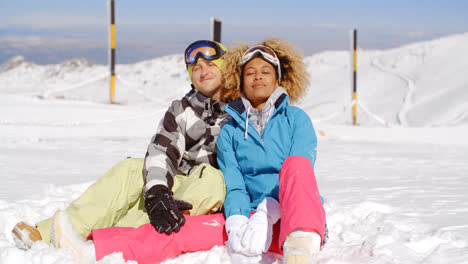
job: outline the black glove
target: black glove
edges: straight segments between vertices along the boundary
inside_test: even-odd
[[[192,205],[186,201],[174,199],[173,194],[169,188],[163,185],[156,185],[147,190],[145,201],[145,207],[149,216],[151,223],[158,232],[161,233],[171,234],[173,231],[178,232],[185,223],[185,218],[179,210],[188,210],[192,209]]]

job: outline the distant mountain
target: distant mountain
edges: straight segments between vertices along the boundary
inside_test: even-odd
[[[357,82],[358,90],[358,122],[362,125],[444,126],[468,124],[468,33],[464,33],[424,42],[419,42],[388,50],[358,50]],[[23,57],[16,56],[0,66],[0,93],[12,93],[20,95],[35,96],[46,99],[53,98],[107,102],[109,95],[108,67],[91,63],[83,59],[76,59],[63,62],[59,64],[39,65],[25,61]],[[350,55],[349,51],[326,51],[304,58],[311,76],[311,84],[308,94],[300,104],[315,122],[349,123],[351,119],[351,86]],[[116,95],[117,101],[127,104],[155,103],[166,104],[171,100],[180,97],[190,89],[190,84],[181,53],[132,64],[119,64],[116,69],[117,75]]]

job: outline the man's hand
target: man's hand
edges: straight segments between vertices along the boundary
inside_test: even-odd
[[[174,199],[173,194],[169,189],[169,188],[163,185],[155,185],[147,191],[145,199],[145,207],[149,216],[151,223],[158,232],[161,233],[171,234],[173,232],[178,232],[185,223],[185,219],[180,210],[187,210],[192,209],[192,205],[186,201]]]

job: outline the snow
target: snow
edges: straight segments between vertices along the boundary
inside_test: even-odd
[[[330,239],[319,255],[318,263],[336,264],[353,263],[468,263],[468,162],[468,47],[468,33],[417,43],[390,50],[358,50],[358,126],[350,126],[351,115],[349,51],[328,51],[305,58],[312,80],[308,95],[300,105],[312,117],[319,138],[316,171],[320,190],[325,202]],[[25,251],[15,248],[10,230],[19,220],[34,223],[50,216],[58,209],[63,209],[117,162],[126,157],[143,157],[148,143],[170,101],[180,97],[189,90],[189,81],[181,55],[177,54],[128,65],[117,65],[116,104],[109,105],[107,67],[78,59],[55,65],[40,66],[17,57],[0,66],[0,263],[76,263],[68,250],[51,248],[44,243],[36,243],[31,250]],[[164,263],[231,263],[224,247],[216,247],[209,251],[185,254]],[[121,254],[113,253],[98,263],[124,263]],[[277,256],[267,253],[261,263],[281,263]]]

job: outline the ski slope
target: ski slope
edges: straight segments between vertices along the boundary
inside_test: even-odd
[[[328,51],[305,58],[312,80],[308,95],[300,104],[313,120],[318,137],[318,153],[316,173],[321,194],[324,198],[330,239],[319,255],[318,263],[336,264],[351,263],[468,263],[468,162],[468,58],[468,33],[425,42],[417,43],[389,50],[359,50],[358,55],[358,126],[349,125],[351,118],[349,55],[348,51]],[[50,248],[44,243],[37,243],[29,252],[15,248],[10,232],[15,223],[22,220],[34,223],[52,215],[58,209],[63,209],[117,162],[126,157],[143,157],[148,143],[171,100],[180,97],[188,91],[189,83],[181,55],[177,54],[129,65],[118,65],[117,104],[108,104],[108,90],[107,67],[79,59],[55,65],[36,65],[17,57],[0,67],[0,263],[76,263],[68,250]],[[163,263],[231,263],[224,247],[216,247],[209,251],[186,254]],[[104,258],[98,263],[126,263],[118,252]],[[266,253],[261,263],[281,263],[277,256]]]

